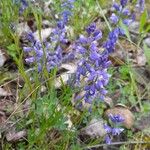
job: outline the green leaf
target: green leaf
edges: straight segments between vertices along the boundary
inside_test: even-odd
[[[119,23],[120,27],[125,31],[125,35],[126,35],[129,41],[131,41],[130,33],[129,32],[128,28],[122,21],[122,19]]]
[[[7,53],[14,59],[16,59],[17,53],[17,48],[15,44],[12,44],[8,46],[7,49]]]
[[[150,24],[149,24],[147,25],[146,26],[146,30],[144,31],[149,32],[150,32]]]
[[[143,105],[144,111],[145,113],[149,113],[150,111],[150,105],[149,101],[145,102]]]
[[[150,48],[148,48],[148,47],[144,42],[144,52],[148,63],[150,66]]]
[[[148,16],[147,11],[146,9],[142,14],[140,20],[140,24],[139,31],[141,34],[143,30],[144,32],[144,27],[147,21]]]

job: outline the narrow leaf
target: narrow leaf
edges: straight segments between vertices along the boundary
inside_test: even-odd
[[[144,45],[144,52],[148,63],[150,66],[150,48],[148,48],[148,47],[145,43]]]
[[[140,26],[139,31],[141,34],[144,29],[144,27],[147,21],[148,13],[147,15],[147,10],[145,10],[142,14],[140,20]]]

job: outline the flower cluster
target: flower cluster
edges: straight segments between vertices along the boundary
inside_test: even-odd
[[[126,8],[126,6],[128,2],[128,0],[120,0],[120,4],[116,3],[113,4],[113,8],[115,9],[116,13],[112,13],[111,17],[110,18],[110,22],[114,24],[116,24],[120,21],[119,20],[123,18],[123,20],[122,20],[124,24],[128,26],[128,24],[129,26],[131,22],[132,24],[133,18],[134,20],[133,16],[128,8]]]
[[[145,0],[138,0],[136,6],[137,9],[141,11],[139,12],[143,12],[145,8]]]
[[[114,52],[115,46],[119,37],[120,36],[124,35],[124,30],[118,27],[115,28],[109,33],[107,41],[103,44],[103,47],[106,49],[104,50],[108,52],[106,53],[110,53]]]
[[[102,37],[102,33],[100,30],[96,29],[96,25],[97,24],[93,23],[89,25],[86,30],[88,35],[86,38],[84,35],[80,35],[80,36],[76,43],[74,48],[76,49],[77,53],[81,54],[81,58],[78,64],[76,75],[76,81],[77,85],[81,85],[82,81],[81,81],[83,77],[86,82],[86,85],[84,85],[84,93],[85,91],[84,97],[84,101],[87,103],[92,104],[93,100],[97,99],[102,100],[104,100],[104,96],[106,95],[107,91],[105,88],[105,87],[108,83],[110,75],[107,73],[107,69],[110,64],[107,53],[103,52],[103,48],[100,49],[98,43],[98,42]]]
[[[72,10],[74,8],[74,4],[75,0],[67,0],[66,2],[62,3],[61,8],[62,6],[63,12],[61,14],[61,22],[63,22],[64,24],[68,24],[67,23],[69,20],[69,18],[72,14],[73,13],[69,10]]]
[[[43,66],[45,66],[48,71],[49,71],[53,68],[61,64],[62,54],[62,50],[60,46],[55,47],[55,51],[53,51],[53,45],[51,45],[48,43],[47,42],[43,43],[40,42],[35,40],[31,32],[30,34],[29,32],[28,37],[29,41],[30,39],[31,45],[30,47],[24,47],[24,52],[28,52],[26,53],[32,52],[32,56],[26,58],[25,60],[26,62],[32,64],[30,63],[35,63],[37,66],[39,72],[42,71]]]
[[[51,33],[49,41],[42,42],[38,41],[35,40],[32,33],[30,33],[28,34],[28,38],[31,43],[31,46],[27,47],[24,47],[24,52],[31,53],[29,54],[33,55],[25,59],[26,62],[31,64],[32,63],[36,64],[38,68],[38,71],[42,71],[43,67],[45,66],[48,72],[55,67],[59,67],[62,62],[62,49],[61,44],[66,44],[68,41],[66,31],[66,26],[71,15],[71,11],[68,9],[72,9],[74,0],[66,0],[62,5],[63,12],[61,12],[60,18],[61,19],[57,21],[57,25],[56,26]]]
[[[115,127],[119,125],[124,121],[124,118],[120,115],[114,115],[110,114],[109,117],[109,118],[111,121],[112,124],[113,122],[113,127],[110,126],[106,124],[105,123],[104,128],[107,134],[105,138],[105,142],[108,144],[110,144],[113,136],[118,135],[125,129],[119,127]]]
[[[64,2],[64,4],[63,2],[61,6],[63,11],[60,14],[60,18],[57,22],[57,27],[52,31],[51,40],[54,41],[58,41],[64,44],[68,42],[68,39],[66,37],[67,32],[66,30],[66,26],[69,20],[69,19],[72,15],[72,14],[71,10],[73,9],[75,0],[68,0]]]

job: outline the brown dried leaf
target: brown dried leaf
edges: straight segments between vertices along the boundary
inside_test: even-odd
[[[27,135],[27,133],[24,129],[23,131],[16,132],[14,131],[10,131],[10,132],[6,134],[6,137],[7,141],[11,142],[15,142],[23,138]]]
[[[4,96],[2,97],[7,96],[13,95],[2,88],[0,86],[0,96]]]

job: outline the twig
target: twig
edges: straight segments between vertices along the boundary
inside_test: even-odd
[[[101,7],[100,6],[99,2],[96,0],[96,2],[100,11],[100,12],[106,23],[110,31],[112,31],[112,29],[106,17],[105,16],[105,15]]]
[[[121,145],[125,144],[123,145],[134,144],[150,144],[150,142],[138,141],[128,141],[124,142],[115,142],[108,145],[109,144],[101,144],[90,146],[84,147],[82,148],[87,150],[88,149],[97,148],[105,146],[110,146],[117,145]]]

